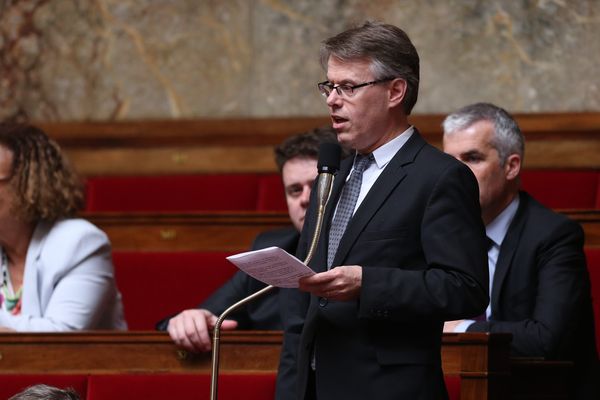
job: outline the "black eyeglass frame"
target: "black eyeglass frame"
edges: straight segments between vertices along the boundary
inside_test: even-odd
[[[321,82],[317,84],[318,89],[321,95],[327,98],[333,92],[334,88],[339,96],[343,96],[350,97],[354,95],[354,90],[359,88],[393,80],[397,78],[392,77],[388,77],[351,86],[346,84],[334,85],[328,81]]]

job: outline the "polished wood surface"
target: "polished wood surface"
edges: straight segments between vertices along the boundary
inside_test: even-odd
[[[585,246],[590,247],[600,247],[600,210],[565,210],[561,212],[580,224],[584,230],[585,236]]]
[[[286,213],[232,212],[190,213],[183,214],[159,213],[103,213],[82,213],[81,217],[87,219],[99,227],[108,235],[114,250],[131,251],[135,250],[160,251],[246,251],[260,232],[292,225]]]
[[[148,331],[124,332],[96,331],[92,332],[57,333],[0,333],[0,374],[21,374],[46,372],[75,374],[79,373],[182,372],[210,372],[210,354],[196,355],[177,349],[166,333]],[[281,333],[272,331],[250,332],[237,331],[221,335],[221,372],[276,372],[281,342]]]
[[[0,373],[34,373],[51,371],[55,373],[92,373],[157,372],[210,371],[210,354],[193,354],[176,348],[167,333],[148,331],[91,331],[87,332],[57,333],[0,333]],[[443,336],[442,360],[444,373],[481,379],[489,376],[491,372],[508,373],[508,347],[511,335],[500,334],[472,333],[458,334],[450,333]],[[221,337],[221,361],[220,366],[222,371],[246,371],[277,372],[282,335],[280,331],[223,331]]]
[[[39,123],[38,125],[59,142],[79,172],[84,176],[194,173],[275,172],[276,168],[273,159],[273,148],[288,136],[330,123],[328,117],[297,117],[293,118],[172,120],[113,122],[81,122]],[[519,114],[515,116],[526,138],[525,168],[600,168],[600,113],[547,113],[543,114]],[[411,121],[431,144],[441,147],[441,125],[444,115],[413,115]]]
[[[288,214],[280,212],[221,212],[199,213],[116,213],[100,212],[98,213],[81,213],[80,216],[87,219],[105,231],[110,239],[114,250],[129,251],[229,251],[234,252],[247,250],[256,236],[261,232],[290,225]],[[586,246],[600,247],[600,210],[565,210],[560,211],[581,224],[585,232]]]
[[[193,354],[177,349],[165,332],[125,332],[91,331],[70,333],[0,333],[0,374],[37,374],[42,373],[65,374],[172,373],[192,372],[210,373],[210,354]],[[442,340],[442,361],[444,374],[461,376],[461,400],[475,400],[517,398],[528,390],[535,390],[536,399],[560,399],[564,391],[563,378],[570,365],[565,363],[525,359],[510,359],[509,354],[510,334],[469,333],[445,333]],[[231,373],[276,373],[282,337],[279,331],[233,331],[223,333],[221,337],[221,349],[220,372],[224,374]],[[528,379],[532,377],[541,377],[549,373],[553,378],[553,385],[547,385],[545,380]]]

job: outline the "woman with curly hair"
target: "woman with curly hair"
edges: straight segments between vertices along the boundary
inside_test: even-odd
[[[59,147],[38,128],[23,124],[0,124],[0,328],[18,331],[65,331],[91,329],[126,329],[120,295],[115,285],[110,244],[106,235],[89,222],[73,217],[84,201],[81,183],[63,156]]]

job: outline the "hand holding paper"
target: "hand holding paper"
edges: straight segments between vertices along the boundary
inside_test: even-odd
[[[277,247],[271,247],[263,249],[237,254],[226,258],[241,270],[256,279],[273,286],[285,288],[297,288],[299,278],[314,275],[315,272],[295,257],[283,250]]]

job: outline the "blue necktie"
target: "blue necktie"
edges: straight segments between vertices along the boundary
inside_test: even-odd
[[[358,154],[355,159],[354,168],[348,181],[345,183],[329,233],[329,240],[327,264],[329,270],[331,267],[341,239],[346,229],[347,225],[353,214],[360,191],[362,182],[362,176],[363,172],[373,160],[372,154],[362,155]]]

